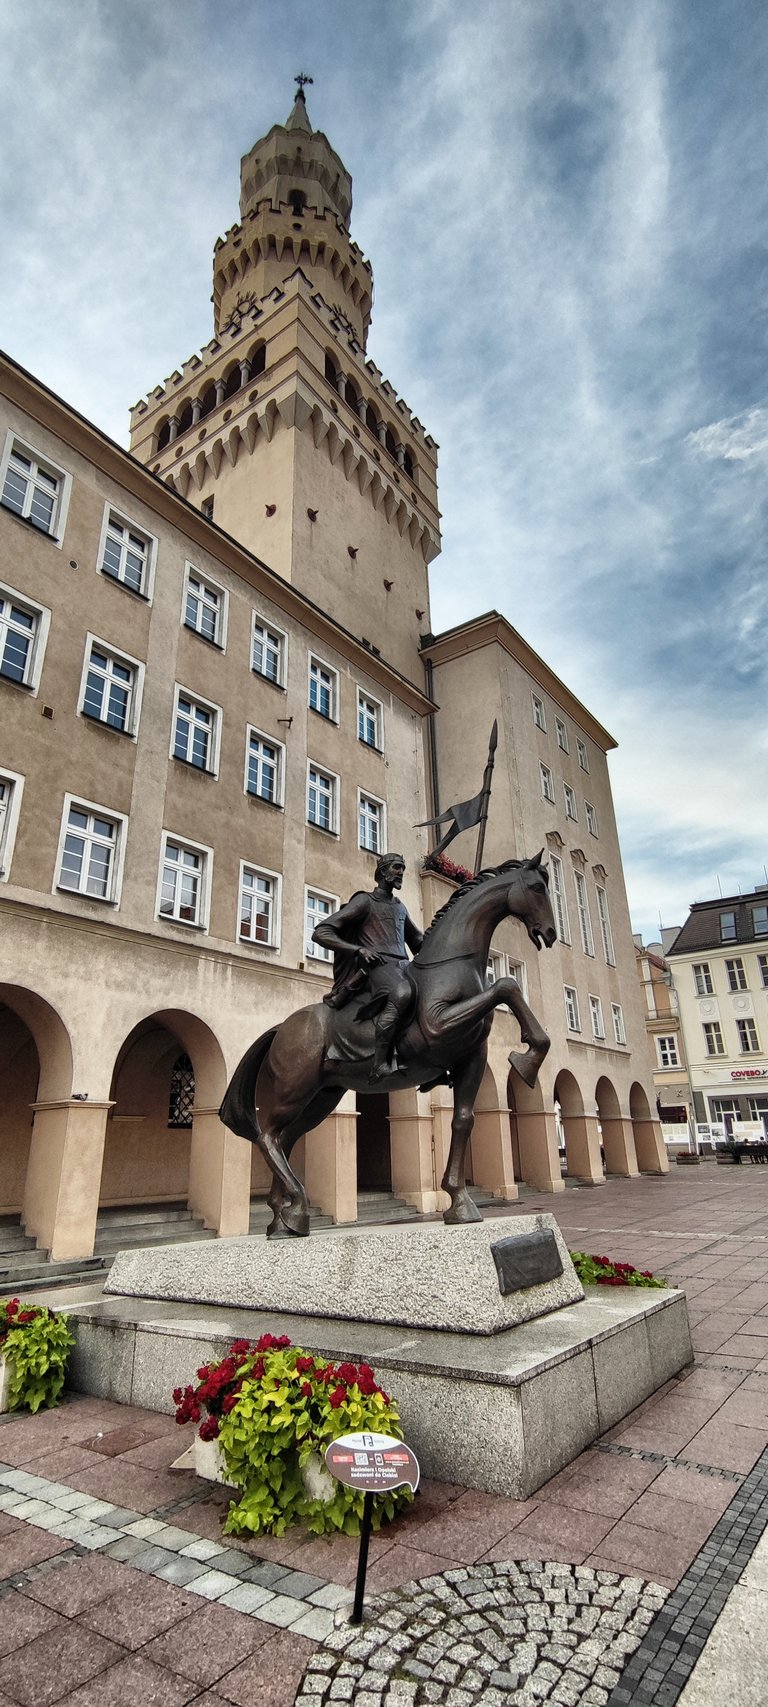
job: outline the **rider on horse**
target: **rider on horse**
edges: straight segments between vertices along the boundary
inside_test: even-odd
[[[412,985],[404,970],[408,963],[407,948],[415,955],[424,937],[393,890],[401,888],[406,864],[402,854],[389,853],[380,857],[375,870],[376,888],[371,892],[356,892],[347,903],[314,929],[313,941],[334,951],[334,987],[324,999],[331,1007],[340,1008],[364,987],[373,998],[384,998],[375,1019],[375,1048],[370,1080],[373,1084],[388,1076],[397,1033],[412,1003]]]

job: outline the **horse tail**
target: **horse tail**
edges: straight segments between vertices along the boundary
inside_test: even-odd
[[[272,1045],[278,1028],[274,1027],[260,1036],[245,1053],[230,1082],[219,1111],[219,1116],[223,1123],[237,1135],[255,1143],[260,1136],[256,1111],[255,1093],[259,1071]]]

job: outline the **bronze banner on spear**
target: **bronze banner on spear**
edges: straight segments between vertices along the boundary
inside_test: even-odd
[[[493,772],[498,735],[497,723],[494,719],[490,737],[488,755],[481,789],[477,795],[468,800],[451,806],[431,819],[422,822],[414,827],[429,827],[448,823],[448,829],[428,856],[427,866],[442,854],[458,834],[476,825],[480,825],[474,868],[474,876],[481,870]]]

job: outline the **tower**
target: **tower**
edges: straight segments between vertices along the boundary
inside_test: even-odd
[[[373,292],[372,268],[350,236],[352,180],[324,134],[311,127],[301,78],[286,124],[273,126],[241,160],[240,221],[215,243],[213,274],[214,338],[131,410],[131,450],[136,457],[410,679],[420,681],[419,639],[429,628],[427,566],[440,550],[436,481],[437,446],[366,353]]]

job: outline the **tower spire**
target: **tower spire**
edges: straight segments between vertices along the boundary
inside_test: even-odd
[[[296,75],[294,80],[297,85],[297,92],[292,110],[286,122],[285,130],[300,129],[312,133],[312,127],[307,110],[304,89],[306,85],[313,84],[313,78],[303,72]]]

